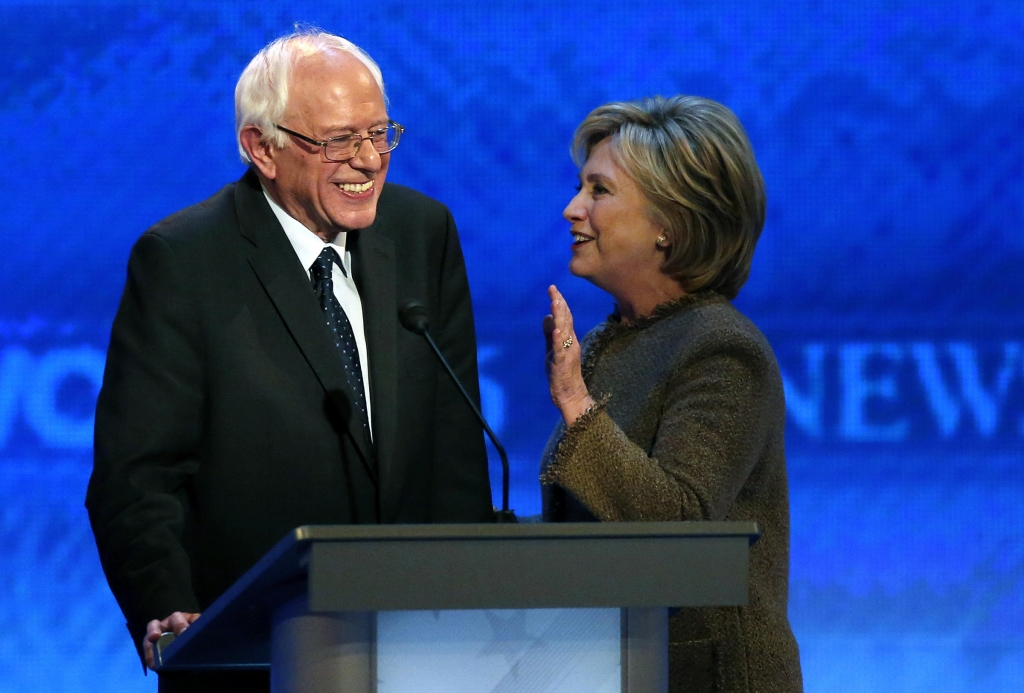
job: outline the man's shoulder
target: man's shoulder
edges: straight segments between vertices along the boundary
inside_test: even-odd
[[[378,205],[378,213],[387,218],[395,216],[405,219],[419,219],[425,221],[446,219],[449,214],[447,206],[441,202],[405,185],[388,182],[383,187]]]
[[[430,207],[434,206],[447,209],[443,203],[419,191],[404,185],[396,183],[386,182],[382,190],[380,199],[381,203],[386,202],[390,204],[402,203],[406,204],[421,205]]]
[[[244,183],[240,181],[226,185],[207,199],[176,212],[158,222],[148,229],[146,233],[156,235],[172,244],[195,242],[228,232],[236,232],[238,228],[238,216],[236,206],[236,187]]]

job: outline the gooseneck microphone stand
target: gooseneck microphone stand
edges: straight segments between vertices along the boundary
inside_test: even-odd
[[[399,317],[402,324],[409,331],[424,337],[482,426],[500,456],[502,467],[502,507],[500,511],[495,511],[495,521],[499,523],[516,523],[517,519],[513,511],[509,509],[509,497],[510,475],[508,458],[504,448],[443,355],[429,333],[429,320],[426,308],[418,301],[411,299],[403,302],[399,308]]]

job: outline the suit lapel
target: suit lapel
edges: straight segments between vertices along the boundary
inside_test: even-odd
[[[257,178],[250,171],[236,186],[236,208],[242,233],[254,246],[249,263],[305,358],[345,421],[349,437],[359,452],[363,464],[372,479],[376,478],[372,453],[365,439],[358,417],[351,415],[354,405],[338,354],[328,332],[322,311],[316,300],[308,278],[284,232],[265,199]]]
[[[355,275],[363,309],[363,318],[369,358],[370,386],[374,437],[379,474],[382,515],[387,517],[389,491],[395,493],[401,485],[392,483],[396,477],[394,448],[397,431],[397,381],[398,363],[397,350],[396,273],[393,242],[379,230],[386,221],[379,216],[377,222],[367,229],[350,235],[348,242],[354,244],[353,251],[357,261]]]

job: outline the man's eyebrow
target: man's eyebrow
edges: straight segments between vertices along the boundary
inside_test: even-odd
[[[341,137],[352,134],[358,134],[359,129],[352,126],[335,126],[325,129],[325,133],[337,133],[335,134],[328,134],[327,137]],[[367,131],[380,129],[387,126],[390,121],[388,117],[371,124],[365,128]]]

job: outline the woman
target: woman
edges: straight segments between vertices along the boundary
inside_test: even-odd
[[[800,691],[802,687],[797,647],[788,622],[788,496],[783,442],[784,402],[781,378],[772,350],[762,333],[729,303],[746,280],[766,213],[763,183],[746,134],[733,113],[719,103],[695,97],[657,98],[604,105],[593,111],[577,129],[572,153],[581,167],[579,191],[564,210],[573,238],[570,271],[607,291],[615,299],[616,311],[579,344],[567,303],[555,287],[550,287],[551,313],[545,320],[551,397],[563,416],[545,451],[542,469],[546,521],[726,520],[756,521],[764,534],[751,550],[749,605],[742,608],[683,608],[670,619],[670,689],[692,691]]]

